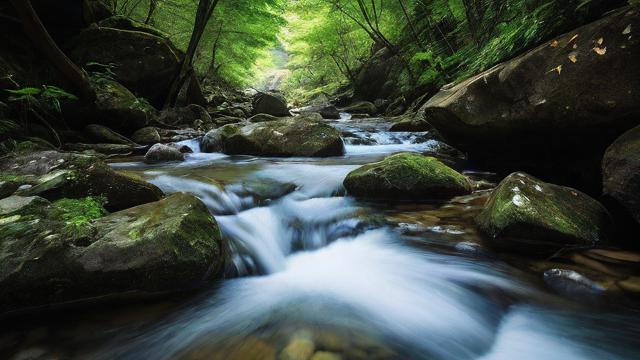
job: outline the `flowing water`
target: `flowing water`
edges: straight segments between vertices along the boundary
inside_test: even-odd
[[[326,159],[282,159],[198,153],[197,141],[184,142],[195,150],[184,163],[149,166],[139,162],[116,163],[115,168],[136,172],[169,193],[182,191],[194,193],[210,208],[231,248],[234,260],[227,271],[227,279],[202,292],[182,297],[100,310],[66,311],[52,318],[31,320],[19,337],[7,340],[19,344],[13,358],[184,359],[233,359],[308,358],[315,352],[317,359],[640,359],[638,315],[631,310],[584,304],[559,298],[544,290],[536,277],[517,270],[486,253],[471,220],[482,205],[483,193],[456,199],[446,204],[405,203],[395,204],[361,202],[344,195],[342,182],[347,173],[359,166],[398,151],[434,152],[448,149],[425,134],[393,133],[386,131],[389,125],[376,119],[353,120],[346,116],[332,124],[345,133],[346,156]]]

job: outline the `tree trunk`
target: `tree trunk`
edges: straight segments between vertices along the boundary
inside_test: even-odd
[[[149,7],[148,11],[147,16],[144,23],[148,25],[150,22],[157,7],[157,0],[149,0]]]
[[[83,100],[93,102],[96,98],[96,94],[89,81],[88,75],[80,68],[78,67],[63,53],[49,34],[31,4],[30,0],[10,0],[12,5],[14,6],[21,20],[26,33],[33,43],[60,72],[64,78]]]

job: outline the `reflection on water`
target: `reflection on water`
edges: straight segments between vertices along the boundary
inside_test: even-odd
[[[638,316],[629,312],[615,314],[603,309],[584,308],[580,303],[568,303],[544,292],[536,281],[485,254],[471,219],[487,197],[482,193],[454,200],[447,204],[367,204],[344,196],[342,182],[347,173],[358,166],[397,151],[428,151],[433,144],[426,134],[387,133],[382,122],[375,120],[352,122],[345,118],[334,124],[344,133],[373,142],[367,145],[348,145],[345,157],[322,159],[273,159],[194,153],[182,164],[148,166],[138,162],[118,163],[115,167],[137,172],[167,192],[189,191],[202,199],[214,214],[233,251],[234,274],[242,276],[224,281],[208,291],[175,301],[115,308],[100,314],[88,309],[77,321],[62,315],[53,319],[37,319],[16,338],[0,338],[15,350],[8,354],[20,358],[179,359],[325,359],[633,359],[638,349]],[[197,149],[196,142],[184,142],[189,145]]]

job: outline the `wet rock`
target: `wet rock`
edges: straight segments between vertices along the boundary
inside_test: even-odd
[[[104,126],[96,124],[90,124],[85,127],[84,132],[88,138],[96,143],[120,144],[125,145],[137,145],[133,141],[118,133]]]
[[[145,155],[145,163],[154,163],[170,161],[184,161],[185,159],[184,154],[177,147],[164,144],[154,144],[148,151]]]
[[[477,217],[476,221],[481,230],[485,232],[494,246],[509,250],[545,254],[553,253],[564,247],[589,247],[610,241],[612,223],[607,210],[599,203],[585,194],[574,189],[543,182],[524,173],[514,173],[503,180],[493,192],[485,208]]]
[[[264,122],[275,121],[281,119],[277,117],[267,114],[256,114],[248,119],[249,122],[253,123]]]
[[[374,115],[378,112],[376,107],[373,103],[366,101],[360,101],[352,104],[341,109],[339,111],[356,114],[363,114]]]
[[[276,121],[257,123],[244,126],[234,125],[228,125],[208,133],[202,140],[201,146],[203,151],[207,152],[222,151],[228,154],[286,157],[295,156],[319,157],[336,156],[344,154],[344,146],[339,131],[323,122],[317,122],[295,119],[286,119]]]
[[[264,178],[266,179],[247,180],[242,183],[243,191],[240,193],[252,196],[256,205],[263,205],[272,200],[278,199],[295,191],[297,187],[294,183],[283,183],[272,179]]]
[[[607,150],[604,156],[602,164],[603,180],[603,194],[615,200],[619,204],[638,222],[640,222],[640,127],[636,127],[623,135],[614,142]]]
[[[92,156],[52,151],[44,151],[35,153],[17,154],[0,159],[0,172],[6,176],[35,176],[32,187],[16,192],[23,196],[40,196],[52,201],[64,198],[82,198],[87,196],[104,197],[106,201],[105,208],[110,211],[117,211],[142,204],[159,200],[164,195],[157,187],[143,180],[118,173],[101,160]]]
[[[560,183],[576,186],[594,193],[600,192],[600,161],[605,148],[621,134],[637,124],[640,112],[640,68],[634,64],[640,63],[640,37],[636,33],[640,27],[640,8],[628,7],[612,13],[602,19],[560,36],[524,54],[439,93],[428,101],[423,109],[429,122],[444,136],[448,143],[472,154],[477,161],[509,171],[528,171]]]
[[[245,119],[240,117],[228,116],[225,116],[221,117],[217,117],[213,120],[215,124],[216,127],[219,127],[230,124],[236,124],[245,122]]]
[[[424,132],[432,130],[433,128],[426,120],[423,114],[413,113],[409,113],[395,118],[389,119],[394,122],[389,131],[394,132]]]
[[[216,129],[210,131],[203,136],[200,142],[201,151],[206,153],[221,152],[225,152],[225,144],[228,139],[233,135],[237,134],[242,127],[242,124],[229,124]]]
[[[52,203],[40,198],[12,199],[14,205],[0,216],[0,234],[3,241],[0,245],[0,252],[3,260],[0,264],[0,287],[7,291],[0,292],[0,313],[24,308],[135,293],[151,293],[187,289],[201,284],[204,280],[219,277],[225,260],[225,250],[217,224],[204,204],[192,195],[178,193],[159,201],[101,217],[99,208],[91,209],[99,212],[88,218],[85,212],[78,212],[83,203],[76,200]]]
[[[311,358],[311,360],[341,360],[344,358],[339,354],[330,352],[320,351],[314,354]]]
[[[253,114],[266,114],[278,117],[291,116],[287,104],[286,99],[282,95],[278,93],[271,92],[269,93],[260,93],[256,95],[253,101]]]
[[[112,70],[115,75],[115,80],[122,84],[139,96],[144,97],[157,106],[161,106],[177,70],[180,62],[179,55],[170,41],[162,37],[139,31],[131,31],[105,27],[88,27],[73,39],[68,46],[68,55],[77,64],[83,67],[90,63],[111,64],[115,65]]]
[[[554,268],[544,272],[543,276],[545,284],[555,291],[563,295],[583,300],[600,296],[604,294],[606,290],[606,288],[594,281],[576,271],[565,269]]]
[[[300,114],[316,113],[320,114],[322,118],[327,119],[340,119],[340,112],[335,106],[331,105],[319,105],[315,106],[310,106],[300,109]]]
[[[144,145],[152,145],[161,142],[161,137],[156,127],[145,127],[138,130],[131,135],[131,140],[139,144]]]
[[[174,129],[167,129],[157,128],[158,131],[161,137],[161,142],[164,143],[177,142],[199,138],[205,134],[203,131],[197,130],[192,128]]]
[[[444,199],[471,193],[471,184],[465,176],[450,168],[435,158],[413,153],[400,153],[386,158],[380,162],[369,164],[359,168],[348,174],[344,181],[344,185],[350,195],[366,198],[395,199]]]

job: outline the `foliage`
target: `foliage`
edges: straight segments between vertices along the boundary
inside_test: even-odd
[[[81,199],[61,199],[53,203],[54,208],[58,216],[70,226],[76,227],[80,227],[90,223],[95,220],[104,216],[108,213],[103,207],[106,202],[105,198],[97,197],[88,197]]]
[[[61,101],[68,100],[77,100],[76,96],[62,89],[55,86],[51,86],[43,85],[41,88],[27,87],[15,90],[4,90],[11,95],[8,100],[12,102],[22,102],[27,104],[31,107],[39,109],[41,111],[48,113],[61,113]]]

